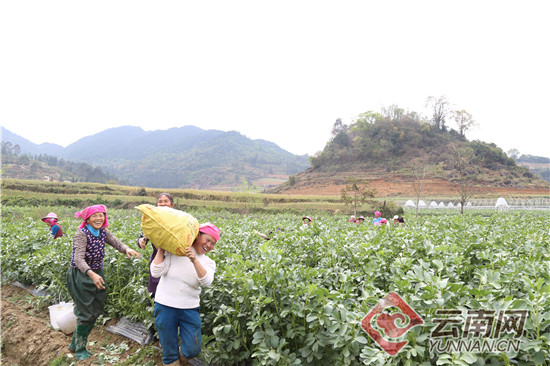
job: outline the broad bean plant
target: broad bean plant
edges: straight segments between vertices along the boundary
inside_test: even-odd
[[[200,357],[211,364],[228,365],[520,365],[545,364],[550,357],[550,217],[547,213],[497,212],[480,215],[450,216],[441,215],[412,218],[402,227],[359,225],[349,223],[344,215],[318,215],[310,226],[302,226],[301,217],[289,214],[269,215],[239,215],[226,212],[201,212],[191,212],[200,222],[211,221],[221,228],[222,234],[219,242],[209,256],[216,261],[217,269],[213,286],[203,289],[201,296],[201,311],[203,319],[203,350]],[[48,238],[47,226],[24,209],[10,207],[2,212],[2,275],[4,280],[24,282],[46,290],[45,302],[70,301],[64,278],[70,262],[72,240],[79,222],[69,217],[62,220],[66,235],[54,241]],[[493,311],[520,309],[528,312],[518,352],[441,352],[430,350],[430,342],[435,326],[436,312],[442,309],[475,309]],[[152,303],[146,289],[150,248],[141,251],[144,258],[132,260],[108,247],[105,261],[108,295],[105,317],[126,316],[153,326]],[[412,328],[401,337],[407,344],[392,357],[362,329],[362,320],[390,291],[398,294],[423,320],[423,324]],[[121,240],[134,248],[140,232],[140,214],[135,210],[109,210],[110,229]]]

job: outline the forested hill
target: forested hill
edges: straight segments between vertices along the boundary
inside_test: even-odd
[[[227,189],[242,185],[243,179],[259,186],[274,186],[286,180],[289,175],[298,173],[309,167],[308,156],[297,156],[282,149],[275,144],[264,140],[252,140],[234,131],[226,132],[215,130],[206,130],[193,126],[186,126],[165,130],[145,131],[138,127],[127,126],[109,129],[81,139],[65,148],[58,145],[48,144],[36,145],[23,138],[3,129],[3,141],[10,141],[12,145],[19,144],[22,153],[53,155],[70,161],[81,162],[100,167],[109,174],[115,175],[120,181],[137,186],[164,188]]]
[[[539,176],[531,173],[526,167],[518,165],[515,160],[508,156],[495,144],[478,141],[470,141],[462,134],[443,125],[438,126],[423,119],[416,113],[408,113],[398,110],[402,113],[384,113],[367,112],[361,115],[351,124],[347,125],[337,120],[332,129],[332,135],[323,150],[310,158],[311,167],[304,172],[292,177],[288,183],[275,189],[274,192],[282,192],[299,189],[299,185],[305,185],[325,180],[324,184],[341,184],[350,176],[368,179],[384,179],[391,180],[391,176],[405,177],[406,181],[413,181],[415,173],[426,171],[426,176],[456,183],[457,173],[454,157],[458,151],[462,158],[467,160],[467,168],[465,173],[474,184],[485,184],[497,187],[522,187],[530,184],[547,185]]]
[[[9,142],[2,141],[1,158],[2,178],[10,178],[30,180],[43,180],[47,181],[76,182],[113,183],[117,183],[117,178],[110,174],[106,174],[101,168],[92,166],[86,163],[77,163],[56,158],[58,157],[42,154],[33,156],[22,153],[19,145],[13,145]]]
[[[519,164],[528,168],[532,173],[540,175],[544,179],[550,183],[550,158],[547,157],[535,156],[527,154],[522,155],[516,154],[518,155],[512,156]]]

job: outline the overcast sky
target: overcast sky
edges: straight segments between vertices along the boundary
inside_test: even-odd
[[[349,125],[360,113],[396,104],[404,109],[426,114],[425,101],[430,96],[445,96],[455,109],[466,109],[480,125],[466,137],[495,143],[505,151],[515,147],[523,154],[550,156],[550,70],[548,1],[424,1],[420,0],[388,1],[238,1],[74,1],[2,1],[0,7],[0,125],[36,143],[48,142],[66,146],[85,136],[116,126],[133,125],[148,130],[194,125],[204,129],[235,130],[251,138],[268,140],[295,154],[312,154],[324,148],[337,117]]]

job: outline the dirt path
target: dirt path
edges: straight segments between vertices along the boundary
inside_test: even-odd
[[[1,305],[1,365],[16,365],[20,366],[31,365],[35,366],[48,365],[80,365],[84,366],[97,365],[111,365],[120,364],[130,356],[135,354],[142,345],[130,339],[108,332],[105,327],[116,323],[115,319],[111,320],[103,326],[96,326],[90,334],[88,348],[94,355],[87,360],[77,361],[67,348],[71,340],[71,335],[66,335],[60,331],[53,330],[49,322],[49,311],[47,307],[40,309],[35,309],[32,304],[34,297],[29,291],[12,285],[2,284],[1,289],[2,300]],[[139,361],[131,364],[162,365],[162,356],[160,351],[152,350],[154,355],[143,358]],[[128,344],[128,350],[121,352],[123,343]],[[159,347],[157,339],[153,346]]]
[[[376,197],[380,198],[389,197],[397,198],[401,196],[408,197],[415,197],[416,193],[410,180],[398,177],[393,177],[382,179],[367,179],[370,188],[376,188]],[[324,181],[317,180],[310,183],[301,182],[292,187],[288,188],[282,193],[292,195],[323,195],[340,196],[342,189],[346,187],[346,183],[336,184],[328,179]],[[529,196],[550,195],[550,190],[548,187],[528,187],[524,188],[514,187],[503,187],[477,186],[472,188],[473,197],[478,196],[493,196],[497,195],[506,197],[509,196]],[[423,182],[422,193],[423,197],[458,196],[457,186],[447,181],[440,179],[429,179]]]

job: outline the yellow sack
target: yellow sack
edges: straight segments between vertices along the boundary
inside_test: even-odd
[[[134,207],[142,212],[141,227],[144,235],[157,247],[179,256],[185,256],[185,248],[190,247],[197,236],[199,232],[199,222],[191,214],[168,207],[157,207],[147,203]]]

